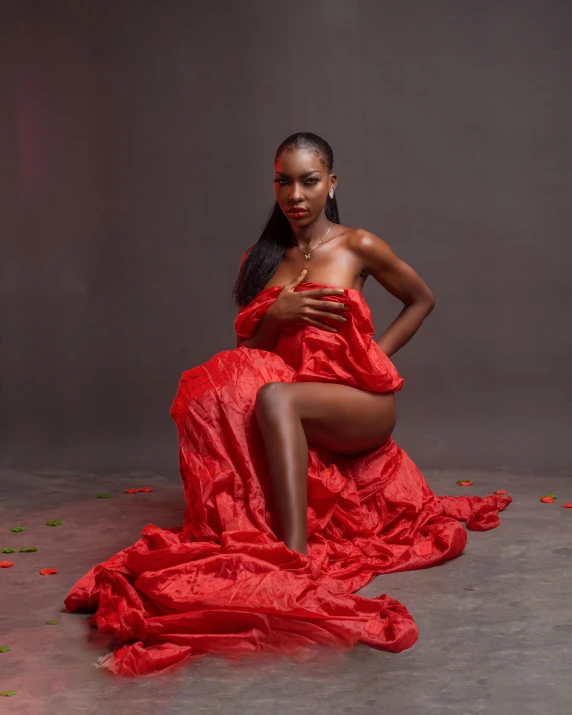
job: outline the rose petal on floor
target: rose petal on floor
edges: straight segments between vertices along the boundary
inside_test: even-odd
[[[493,493],[496,495],[507,495],[508,493],[508,491],[506,490],[498,490]]]
[[[556,500],[550,496],[540,497],[540,501],[544,503],[552,503]]]
[[[38,572],[42,575],[46,575],[57,574],[59,570],[52,568],[44,568]]]
[[[4,561],[0,562],[0,568],[8,568],[14,566],[14,563],[12,562],[7,561]]]
[[[461,486],[469,486],[473,484],[473,482],[469,480],[457,480],[457,482],[456,483]]]

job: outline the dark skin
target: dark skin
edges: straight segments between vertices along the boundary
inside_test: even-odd
[[[353,454],[380,447],[392,436],[396,422],[396,403],[394,393],[372,393],[345,385],[313,382],[295,383],[274,382],[264,385],[257,394],[255,413],[264,442],[269,472],[277,506],[282,538],[288,547],[307,555],[307,492],[308,446],[315,445],[343,454]],[[249,339],[238,339],[236,346],[272,350],[283,326],[287,324],[309,324],[331,332],[337,332],[336,324],[347,319],[344,314],[349,308],[346,304],[319,299],[329,295],[340,294],[346,287],[362,291],[367,276],[371,275],[389,292],[404,303],[404,308],[376,342],[389,357],[408,342],[434,307],[435,301],[430,289],[412,267],[397,257],[387,243],[368,231],[332,223],[326,239],[312,251],[310,261],[295,247],[286,249],[283,259],[265,287],[282,286],[282,290]],[[296,149],[281,154],[275,162],[275,194],[278,204],[290,221],[294,242],[306,253],[324,237],[330,224],[324,212],[328,191],[336,189],[337,176],[327,170],[320,156],[310,150]],[[326,284],[332,287],[294,292],[294,288],[303,280]],[[298,219],[287,214],[292,205],[308,209],[308,213]]]

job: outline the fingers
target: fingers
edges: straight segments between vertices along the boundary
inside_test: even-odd
[[[287,284],[286,284],[288,288],[295,288],[302,280],[306,274],[307,273],[307,269],[303,269],[300,274]]]
[[[320,289],[310,289],[302,291],[307,297],[331,295],[339,295],[344,293],[344,288],[322,288]],[[305,269],[303,272],[306,273]]]
[[[320,310],[334,311],[335,310],[349,311],[350,309],[347,304],[330,301],[323,301],[312,299],[308,301],[307,305],[313,309]]]
[[[303,321],[320,328],[332,332],[338,332],[336,328],[326,323],[324,323],[317,318],[324,318],[330,320],[346,323],[348,320],[345,316],[334,314],[329,312],[310,309],[312,318],[306,313],[302,318]]]
[[[311,315],[316,317],[325,318],[338,321],[347,322],[348,319],[344,316],[332,313],[331,312],[312,309]]]

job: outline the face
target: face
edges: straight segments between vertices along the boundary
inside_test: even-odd
[[[302,149],[296,149],[289,151],[283,151],[275,162],[274,190],[276,199],[280,207],[291,223],[301,225],[309,223],[319,215],[324,209],[329,190],[336,187],[336,178],[334,174],[330,174],[315,152]],[[305,212],[295,213],[290,212],[291,208],[305,209]]]

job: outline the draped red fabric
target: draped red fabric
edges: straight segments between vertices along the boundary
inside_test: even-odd
[[[223,351],[183,374],[170,413],[178,428],[180,472],[187,501],[183,525],[166,529],[147,523],[138,541],[93,568],[74,585],[64,601],[68,610],[92,609],[92,625],[114,638],[115,650],[100,660],[99,667],[117,675],[151,675],[209,653],[237,656],[258,651],[294,654],[325,646],[346,650],[358,642],[396,652],[412,647],[418,637],[416,624],[405,606],[387,594],[370,599],[353,594],[379,574],[429,567],[461,554],[467,542],[467,529],[486,530],[499,526],[499,514],[512,500],[496,496],[435,496],[415,464],[392,439],[378,449],[350,456],[310,447],[308,475],[308,557],[290,550],[278,539],[263,443],[253,412],[257,391],[265,383],[314,381],[342,383],[373,392],[400,391],[404,380],[374,340],[371,312],[361,292],[350,289],[323,299],[348,303],[348,320],[334,333],[306,324],[284,327],[272,352],[244,347]],[[265,288],[236,316],[236,335],[249,337],[282,288]],[[296,290],[330,286],[305,281]]]

